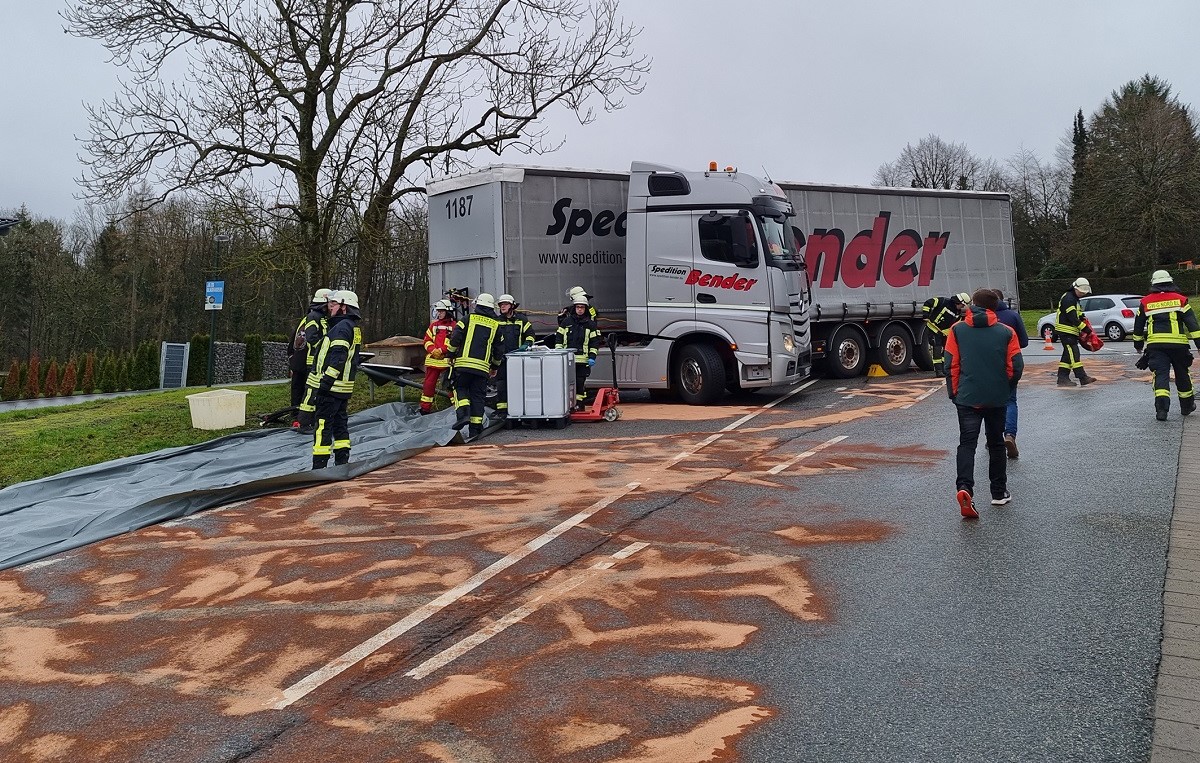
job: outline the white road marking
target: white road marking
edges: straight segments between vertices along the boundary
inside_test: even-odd
[[[63,560],[60,558],[46,558],[48,559],[37,560],[20,566],[15,569],[22,571],[28,571],[48,567]]]
[[[282,709],[287,707],[443,609],[567,531],[585,521],[596,513],[639,487],[641,483],[631,482],[626,485],[624,490],[595,503],[583,512],[578,513],[490,565],[467,580],[419,608],[400,620],[284,690],[270,701],[268,708]]]
[[[943,389],[941,385],[936,387],[932,387],[920,395],[912,402],[904,405],[899,408],[903,409],[908,409],[932,395],[933,393]]]
[[[536,611],[545,603],[577,587],[587,580],[591,571],[607,570],[614,566],[615,561],[598,561],[586,571],[563,583],[558,586],[536,596],[528,602],[410,670],[404,674],[414,679],[422,679],[492,638]],[[650,544],[639,542],[630,545],[612,555],[612,559],[625,559]]]
[[[768,470],[769,474],[776,475],[789,468],[800,461],[846,439],[848,436],[838,436],[816,446],[809,450],[799,454],[784,462]]]

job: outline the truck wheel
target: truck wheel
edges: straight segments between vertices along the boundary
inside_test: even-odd
[[[933,370],[933,363],[932,350],[930,344],[926,341],[921,341],[916,343],[913,349],[913,356],[914,362],[918,369],[928,372]]]
[[[651,402],[658,403],[668,403],[676,401],[678,398],[674,391],[670,389],[649,389],[648,391]]]
[[[826,359],[830,374],[836,378],[852,378],[862,375],[865,369],[867,360],[866,343],[863,335],[854,329],[844,327],[835,332],[827,350]]]
[[[890,375],[895,375],[906,372],[913,359],[913,353],[912,342],[906,330],[902,326],[894,325],[884,330],[880,338],[877,353],[878,364]]]
[[[679,353],[675,370],[676,388],[684,402],[695,405],[706,405],[716,402],[725,392],[726,377],[724,365],[720,354],[710,346],[703,344],[686,345]]]

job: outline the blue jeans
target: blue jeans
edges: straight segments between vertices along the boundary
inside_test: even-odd
[[[1018,409],[1016,393],[1016,389],[1014,386],[1011,391],[1006,410],[1004,429],[1004,433],[1013,435],[1015,437],[1017,433],[1017,427]]]

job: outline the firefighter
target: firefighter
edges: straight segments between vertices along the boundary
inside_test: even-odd
[[[952,325],[958,321],[970,302],[970,296],[964,292],[947,297],[935,297],[925,301],[922,306],[922,315],[925,321],[935,377],[945,377],[944,360],[944,352],[946,341],[946,333]]]
[[[1087,374],[1080,359],[1079,338],[1085,319],[1080,303],[1081,298],[1091,293],[1090,282],[1085,278],[1079,277],[1072,283],[1071,288],[1059,299],[1054,330],[1063,346],[1063,350],[1058,369],[1057,386],[1074,387],[1075,383],[1070,378],[1071,372],[1075,373],[1081,386],[1089,384],[1097,380]]]
[[[517,312],[518,304],[512,295],[502,294],[497,301],[499,312],[499,331],[501,342],[501,360],[496,379],[497,395],[496,410],[500,418],[506,417],[508,412],[506,366],[505,358],[509,352],[526,350],[531,347],[535,339],[532,326],[524,313]]]
[[[574,307],[578,299],[582,299],[587,306],[587,311],[588,315],[593,322],[598,324],[598,313],[594,306],[590,305],[590,299],[594,296],[587,293],[585,289],[581,286],[573,286],[566,293],[572,302],[561,310],[558,316],[558,323],[560,328],[573,322],[574,311]]]
[[[582,410],[585,404],[586,395],[585,382],[596,362],[600,333],[597,329],[595,320],[590,317],[589,310],[590,306],[585,295],[581,293],[574,297],[573,310],[564,323],[561,318],[556,342],[558,347],[571,349],[575,352],[576,375],[575,396],[577,410]]]
[[[333,289],[322,288],[315,291],[307,314],[298,324],[292,343],[289,347],[289,371],[291,379],[291,403],[297,410],[292,426],[293,430],[305,434],[313,434],[313,416],[315,409],[312,393],[307,386],[308,376],[312,369],[318,347],[325,332],[327,322],[328,300],[334,293]]]
[[[1167,419],[1170,406],[1170,374],[1173,368],[1181,415],[1187,416],[1196,409],[1193,387],[1188,369],[1192,363],[1193,357],[1187,345],[1191,340],[1200,350],[1200,325],[1186,297],[1181,294],[1167,270],[1157,270],[1152,274],[1150,293],[1141,300],[1131,336],[1136,351],[1141,352],[1145,346],[1145,363],[1154,373],[1154,395],[1156,419],[1163,422]]]
[[[435,318],[429,325],[424,337],[424,348],[427,353],[425,363],[425,374],[419,411],[422,416],[431,413],[438,382],[441,376],[450,366],[447,348],[447,343],[456,324],[453,318],[453,307],[449,300],[443,299],[434,304]]]
[[[496,375],[502,354],[498,315],[494,298],[489,293],[481,293],[476,297],[474,310],[458,323],[452,333],[447,347],[453,360],[457,418],[453,428],[458,431],[469,424],[468,435],[473,438],[481,434],[488,379]]]
[[[312,371],[308,378],[308,386],[314,391],[315,407],[315,423],[313,454],[313,470],[327,467],[331,453],[337,466],[349,463],[351,445],[348,427],[348,403],[353,391],[359,362],[358,354],[362,344],[361,330],[358,325],[361,317],[357,295],[350,291],[337,291],[330,297],[328,327],[320,343]]]

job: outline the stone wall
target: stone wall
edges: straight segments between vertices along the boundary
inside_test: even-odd
[[[215,342],[214,349],[213,385],[230,385],[243,383],[245,370],[246,347],[244,343]]]
[[[288,378],[288,370],[287,343],[280,342],[264,341],[262,345],[263,349],[263,379],[279,379]]]

